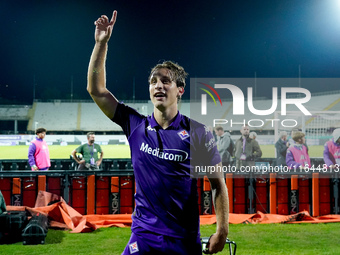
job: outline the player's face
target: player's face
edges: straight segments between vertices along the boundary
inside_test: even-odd
[[[170,106],[177,105],[177,97],[182,95],[185,90],[181,87],[177,87],[176,83],[171,79],[171,74],[170,70],[163,68],[155,71],[152,75],[150,79],[149,91],[150,93],[150,98],[155,107],[160,110],[164,110]]]
[[[44,139],[46,135],[46,132],[41,132],[43,133],[38,133],[37,136],[39,139]]]
[[[248,126],[243,126],[240,131],[243,136],[249,136],[249,131],[250,131]]]

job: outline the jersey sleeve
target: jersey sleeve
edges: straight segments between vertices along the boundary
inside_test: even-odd
[[[114,117],[113,116],[112,121],[119,125],[123,130],[124,134],[129,138],[132,132],[136,126],[140,124],[145,117],[137,112],[136,110],[120,102],[117,106]]]
[[[195,165],[206,166],[213,166],[221,162],[221,158],[216,145],[216,142],[213,135],[204,125],[195,128],[191,132],[195,133],[193,139],[194,137],[193,145],[191,153],[192,153],[192,161]]]

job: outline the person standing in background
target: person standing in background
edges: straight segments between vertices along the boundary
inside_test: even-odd
[[[44,140],[44,139],[46,135],[46,129],[44,128],[39,128],[35,131],[37,136],[35,140],[31,141],[28,152],[28,161],[31,167],[32,171],[47,170],[48,170],[51,165],[50,160],[49,150],[47,144]]]
[[[250,130],[249,131],[249,126],[246,125],[242,127],[240,131],[242,136],[236,141],[235,146],[235,148],[236,168],[239,169],[242,167],[250,167],[255,166],[255,159],[260,157],[262,156],[262,152],[258,143],[255,139],[251,139],[249,136]]]
[[[333,138],[329,141],[325,143],[324,148],[323,156],[325,164],[329,167],[333,168],[336,166],[338,169],[340,165],[340,128],[338,128],[334,130],[332,134]]]
[[[279,140],[275,143],[276,153],[276,159],[277,157],[276,164],[278,166],[286,166],[286,157],[287,149],[288,149],[290,145],[288,141],[287,140],[287,133],[286,131],[282,131],[279,135]]]
[[[257,133],[255,132],[250,132],[249,137],[250,138],[255,140],[257,136]]]
[[[300,169],[306,167],[311,167],[311,164],[307,148],[305,145],[306,141],[305,138],[305,134],[299,131],[295,131],[292,138],[294,140],[295,144],[291,146],[287,149],[286,159],[286,163],[289,168],[292,169]]]
[[[223,166],[227,166],[231,164],[235,146],[233,141],[232,140],[229,132],[226,132],[224,131],[222,126],[217,126],[215,129],[215,130],[217,137],[217,145],[218,151],[221,157],[222,163]]]
[[[100,145],[95,143],[95,133],[93,132],[89,132],[88,131],[87,136],[88,143],[84,144],[80,146],[74,150],[72,152],[73,159],[79,164],[78,169],[78,170],[91,169],[98,169],[101,164],[103,157],[103,152],[100,146]],[[82,159],[78,159],[77,153],[81,154],[82,155]],[[100,157],[98,157],[98,153],[100,153]]]

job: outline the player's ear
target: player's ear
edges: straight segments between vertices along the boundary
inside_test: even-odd
[[[180,97],[184,94],[185,90],[184,91],[184,87],[178,87],[178,92],[177,96]]]

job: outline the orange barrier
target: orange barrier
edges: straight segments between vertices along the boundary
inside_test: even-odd
[[[12,210],[21,211],[25,210],[33,214],[38,212],[47,214],[51,220],[51,226],[56,228],[71,229],[72,233],[89,232],[101,227],[109,227],[113,226],[120,227],[132,226],[131,214],[103,215],[86,215],[84,216],[68,205],[66,203],[62,198],[60,202],[47,206],[51,199],[56,199],[51,193],[41,191],[38,195],[37,204],[45,204],[45,206],[33,208],[21,206],[7,206],[8,211]],[[296,214],[290,215],[266,214],[260,212],[253,214],[238,214],[230,213],[229,218],[229,223],[234,224],[258,224],[281,223],[321,223],[340,222],[340,215],[328,215],[317,217],[311,217],[307,210]],[[200,221],[201,225],[212,224],[216,224],[216,215],[200,215]]]
[[[93,175],[91,175],[87,177],[87,193],[86,214],[94,214],[95,212],[95,176]]]
[[[226,183],[228,191],[229,203],[229,212],[233,212],[233,174],[226,174]]]
[[[272,173],[270,175],[270,180],[269,178],[270,183],[269,190],[269,196],[270,202],[269,200],[270,213],[276,214],[277,212],[277,189],[276,174]]]
[[[44,175],[39,175],[38,178],[38,191],[46,191],[46,176]]]

